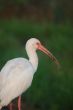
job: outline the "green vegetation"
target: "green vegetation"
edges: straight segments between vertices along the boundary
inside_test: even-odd
[[[7,21],[3,20],[0,20],[0,69],[3,67],[7,60],[17,57],[26,57],[27,59],[25,48],[25,43],[29,38],[34,37],[38,38],[58,59],[61,65],[61,69],[59,71],[53,62],[46,56],[40,52],[38,52],[39,60],[39,66],[37,72],[34,76],[34,78],[32,84],[32,85],[28,91],[24,94],[23,95],[23,101],[25,98],[28,106],[29,102],[30,104],[34,109],[41,110],[73,110],[73,48],[72,50],[73,44],[73,28],[69,25],[58,25],[45,22],[41,23],[35,23],[30,21],[18,20],[11,20]]]

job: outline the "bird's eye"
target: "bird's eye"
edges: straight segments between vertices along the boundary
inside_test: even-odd
[[[38,41],[36,44],[37,45],[39,45]]]
[[[36,44],[36,48],[38,48],[40,43],[37,42]]]

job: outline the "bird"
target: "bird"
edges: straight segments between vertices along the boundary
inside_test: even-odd
[[[44,47],[40,41],[36,38],[31,38],[26,42],[25,49],[26,50],[28,57],[28,59],[22,57],[14,58],[6,62],[6,63],[2,69],[1,68],[0,75],[0,109],[2,109],[2,107],[9,105],[14,99],[18,97],[18,110],[21,110],[21,95],[31,86],[33,78],[34,75],[37,70],[38,66],[38,61],[37,50],[39,50],[43,52],[49,56],[58,66],[60,65],[58,60],[56,58],[49,50]],[[11,107],[9,108],[12,110]]]

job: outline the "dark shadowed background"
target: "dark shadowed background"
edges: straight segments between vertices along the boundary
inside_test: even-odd
[[[57,58],[61,64],[61,68],[62,69],[58,70],[55,64],[46,56],[40,52],[37,52],[39,57],[39,64],[38,69],[35,75],[33,80],[32,85],[22,96],[22,110],[73,110],[73,1],[71,0],[0,0],[0,69],[2,68],[7,61],[13,58],[19,57],[23,57],[28,58],[25,49],[25,45],[27,40],[32,37],[38,38]],[[17,101],[18,100],[14,101],[14,109],[16,108],[17,110]]]

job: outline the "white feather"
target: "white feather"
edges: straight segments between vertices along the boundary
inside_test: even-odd
[[[27,90],[27,89],[31,84],[33,78],[34,70],[31,63],[27,60],[23,58],[15,58],[15,59],[8,61],[1,71],[0,74],[0,83],[1,81],[0,88],[0,101],[1,99],[0,105],[4,106],[9,104],[12,100],[20,95],[25,91]]]

